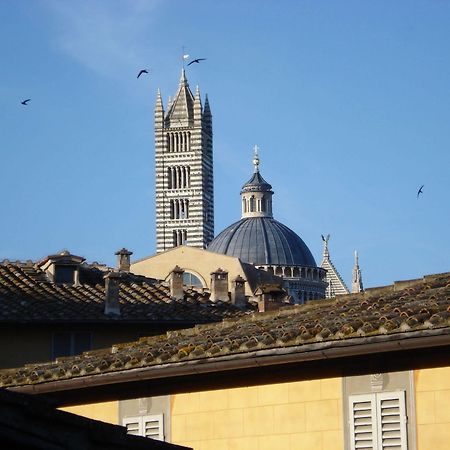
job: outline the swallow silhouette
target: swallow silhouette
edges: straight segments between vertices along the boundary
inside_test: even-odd
[[[148,74],[148,71],[146,69],[142,69],[137,76],[138,79],[143,73]]]
[[[423,194],[423,190],[422,190],[424,186],[423,184],[419,189],[417,193],[417,199],[418,199],[420,194]]]
[[[21,103],[21,104],[26,106],[31,99],[25,99],[27,100],[23,100]]]
[[[187,64],[188,66],[194,63],[199,63],[201,61],[206,60],[206,58],[197,58],[199,59],[195,59],[190,62]]]

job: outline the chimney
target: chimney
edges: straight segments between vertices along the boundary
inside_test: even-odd
[[[117,255],[117,261],[118,269],[119,271],[128,272],[130,271],[131,262],[130,261],[130,256],[134,253],[129,251],[125,248],[121,249],[114,254]]]
[[[170,274],[169,287],[170,285],[170,297],[177,299],[181,299],[184,297],[183,282],[183,278],[184,270],[177,265],[176,265]]]
[[[276,310],[283,306],[286,293],[283,288],[279,285],[269,284],[259,286],[255,291],[254,294],[257,297],[258,309],[259,312],[264,312]]]
[[[245,294],[245,284],[246,280],[239,275],[232,280],[231,295],[231,302],[237,307],[243,309],[245,308],[247,301]]]
[[[229,301],[228,290],[228,272],[218,268],[216,271],[211,273],[211,300],[215,302],[220,300],[223,301]]]
[[[105,300],[104,315],[120,315],[119,292],[119,281],[121,276],[119,272],[111,271],[104,276],[105,284]]]

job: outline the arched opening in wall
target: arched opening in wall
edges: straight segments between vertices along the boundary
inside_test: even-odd
[[[290,278],[292,278],[292,269],[289,267],[285,267],[284,270],[284,276]]]
[[[166,133],[166,149],[165,147],[166,152],[170,152],[170,134],[168,133]]]
[[[175,230],[173,230],[173,247],[176,247],[178,245],[177,242],[177,231]]]
[[[293,277],[297,278],[300,277],[300,271],[298,267],[294,267],[293,272]]]
[[[249,210],[250,212],[254,212],[255,210],[255,197],[253,196],[250,197],[249,206]]]
[[[243,213],[246,213],[247,211],[246,203],[246,199],[244,197],[242,200],[242,209]]]
[[[172,189],[172,183],[171,174],[171,170],[169,166],[167,169],[167,185],[168,189]]]
[[[170,218],[173,219],[175,218],[174,201],[175,200],[170,200]]]
[[[283,275],[283,271],[282,267],[278,266],[277,266],[275,270],[275,274],[282,277]]]
[[[267,210],[266,201],[267,201],[265,196],[263,196],[261,200],[261,212],[266,212]]]
[[[201,288],[206,287],[205,283],[196,275],[193,273],[185,270],[183,274],[183,284],[190,287]]]
[[[268,273],[273,274],[274,274],[274,270],[273,267],[268,267],[267,270]]]

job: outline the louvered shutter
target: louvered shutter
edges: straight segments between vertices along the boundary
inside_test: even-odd
[[[127,429],[128,434],[136,435],[164,441],[164,431],[163,414],[158,414],[156,415],[149,415],[145,416],[124,418],[122,423]]]
[[[376,404],[374,394],[365,394],[363,395],[355,395],[349,397],[350,429],[350,440],[351,450],[373,450],[377,449]]]
[[[376,394],[377,411],[378,421],[378,439],[381,450],[407,450],[406,408],[405,407],[405,391],[398,392],[380,393]]]
[[[122,425],[126,427],[128,435],[129,434],[141,436],[142,436],[142,423],[141,418],[137,417],[133,417],[131,418],[124,418],[122,422]]]
[[[163,413],[157,415],[145,416],[142,418],[143,426],[142,424],[143,432],[143,436],[159,440],[164,441]]]

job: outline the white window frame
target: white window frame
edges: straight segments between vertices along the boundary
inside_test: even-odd
[[[349,396],[349,405],[350,445],[351,450],[358,450],[358,448],[381,450],[389,449],[389,446],[385,446],[383,440],[382,417],[382,402],[388,400],[394,400],[398,402],[400,420],[399,424],[400,430],[400,446],[401,450],[408,450],[407,437],[407,421],[405,397],[405,391],[396,391],[394,392],[384,392],[354,395]],[[372,447],[362,447],[356,445],[355,434],[355,424],[354,407],[355,403],[364,403],[369,403],[370,417],[367,425],[371,425]]]
[[[135,432],[130,434],[156,439],[164,442],[164,419],[163,414],[157,414],[155,415],[149,415],[133,417],[127,417],[122,419],[122,425],[126,427],[128,433],[128,425],[135,425]],[[154,429],[157,429],[157,433],[147,433],[147,423],[156,423],[157,425]]]

